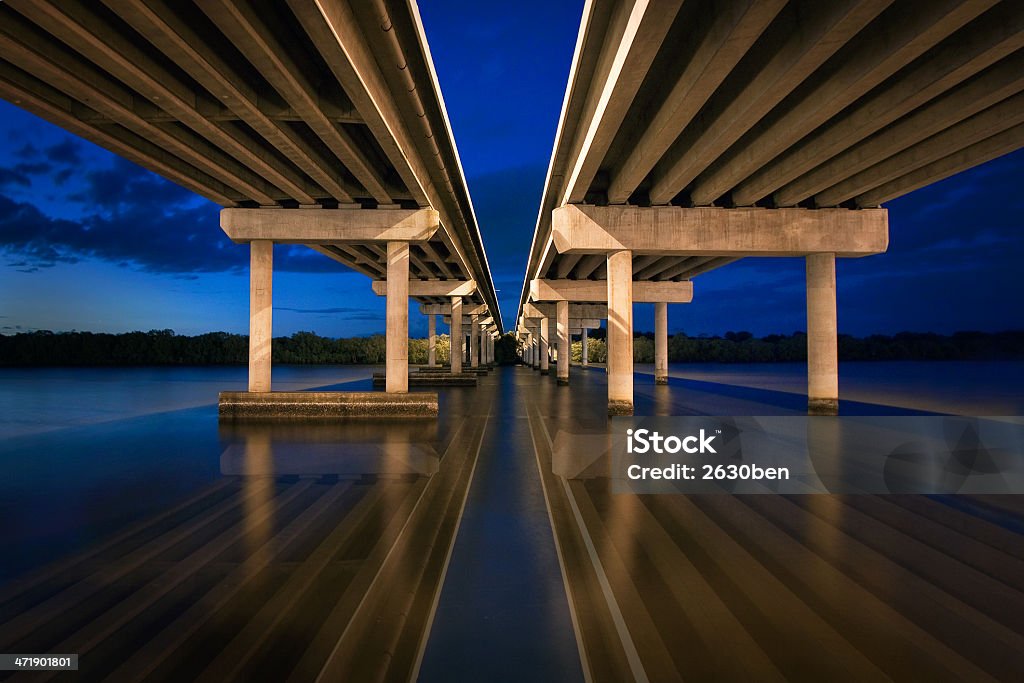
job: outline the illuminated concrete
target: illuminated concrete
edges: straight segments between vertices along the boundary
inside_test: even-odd
[[[258,393],[271,392],[271,367],[272,315],[273,241],[258,240],[250,243],[250,302],[249,345],[249,374],[248,387],[250,392]]]
[[[837,414],[839,393],[838,382],[837,317],[835,261],[833,254],[814,254],[806,257],[807,321],[808,413],[832,415]]]

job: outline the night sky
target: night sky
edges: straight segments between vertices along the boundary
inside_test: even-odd
[[[169,328],[186,335],[212,331],[247,332],[248,307],[247,248],[229,242],[218,227],[218,206],[4,102],[0,102],[0,332],[86,330],[115,332]],[[507,330],[513,322],[582,9],[582,2],[459,3],[422,0],[421,13],[490,262]],[[1024,151],[1019,151],[889,203],[891,236],[888,254],[838,262],[840,331],[858,335],[912,331],[1000,330],[1024,327]],[[670,307],[670,330],[696,335],[746,329],[758,335],[805,329],[803,261],[798,259],[750,259],[696,278],[694,303]],[[383,331],[385,302],[370,292],[369,280],[310,250],[278,246],[275,255],[275,336],[308,329],[326,336],[357,336]],[[653,305],[636,305],[635,329],[653,329]],[[424,336],[427,322],[417,313],[410,321],[412,335]]]

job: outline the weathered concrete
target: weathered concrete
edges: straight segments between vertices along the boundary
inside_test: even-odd
[[[475,281],[453,281],[431,280],[412,280],[409,284],[409,295],[416,297],[440,297],[471,296],[477,292],[477,285]],[[374,281],[371,286],[376,295],[386,295],[386,282]]]
[[[387,247],[387,260],[386,339],[386,367],[387,375],[386,392],[391,393],[404,393],[408,391],[408,323],[409,303],[408,299],[409,273],[409,242],[388,242]]]
[[[569,319],[568,315],[569,301],[561,300],[556,303],[557,314],[556,325],[557,349],[557,381],[559,385],[569,385],[570,348]]]
[[[836,294],[835,256],[830,254],[815,254],[806,257],[808,373],[808,410],[809,414],[835,415],[838,411],[837,313]]]
[[[451,308],[453,314],[450,329],[450,364],[453,373],[457,374],[461,372],[463,364],[462,347],[462,313],[463,303],[461,295],[451,297]]]
[[[538,353],[540,360],[540,365],[539,367],[541,374],[546,375],[549,373],[549,318],[543,316],[540,320]]]
[[[633,335],[632,312],[632,253],[628,251],[618,251],[607,254],[607,300],[608,304],[607,339],[608,415],[633,415]]]
[[[657,302],[655,307],[655,384],[668,384],[668,349],[667,328],[668,324],[667,311],[667,302]]]
[[[477,316],[471,316],[469,328],[469,346],[470,366],[475,369],[479,366],[479,326],[477,322]]]
[[[249,391],[258,393],[271,391],[271,380],[272,308],[273,242],[266,240],[257,240],[250,243],[250,321],[249,344],[249,370],[248,387]]]
[[[254,240],[271,240],[278,243],[303,244],[310,243],[325,244],[406,241],[420,242],[430,239],[440,227],[438,212],[432,209],[405,210],[392,208],[371,210],[355,208],[299,210],[228,208],[221,210],[220,219],[221,228],[234,242],[246,242]]]
[[[438,395],[434,393],[420,392],[400,394],[369,392],[221,392],[219,396],[219,419],[315,418],[434,417],[438,416]]]
[[[886,209],[853,210],[785,208],[781,209],[654,206],[650,207],[569,205],[552,211],[552,240],[558,252],[602,253],[619,250],[665,255],[698,256],[800,256],[812,253],[832,253],[844,257],[856,257],[886,252],[888,242],[888,218]]]
[[[591,302],[602,302],[606,300],[607,290],[605,283],[594,280],[567,280],[535,279],[530,282],[530,296],[532,300],[540,302],[554,301]],[[653,303],[657,302],[690,303],[693,297],[693,283],[689,281],[671,282],[633,281],[633,303]]]

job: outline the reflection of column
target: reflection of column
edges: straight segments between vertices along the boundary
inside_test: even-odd
[[[627,250],[608,253],[607,258],[607,297],[608,301],[607,360],[608,410],[610,415],[633,415],[633,336],[632,313],[632,252]]]
[[[583,367],[587,366],[589,362],[588,351],[588,329],[584,326],[581,330],[581,363]]]
[[[249,345],[249,372],[248,391],[262,393],[271,391],[272,296],[273,242],[269,240],[253,240],[250,244],[250,322]]]
[[[387,242],[386,319],[386,393],[408,393],[408,340],[409,242]]]
[[[462,369],[462,341],[463,337],[462,330],[462,300],[461,296],[454,296],[451,300],[450,346],[450,358],[451,372],[455,374],[461,373]]]
[[[559,385],[569,385],[570,350],[569,317],[569,302],[565,300],[556,301],[557,363],[557,380]]]
[[[811,254],[806,257],[808,371],[808,413],[813,414],[834,415],[838,413],[838,377],[835,254]]]
[[[428,317],[428,367],[436,367],[436,315],[431,313]]]
[[[542,317],[540,320],[539,343],[540,369],[541,374],[547,375],[549,372],[549,355],[548,351],[549,335],[549,321],[547,317]]]
[[[667,314],[667,303],[658,301],[655,305],[655,384],[668,384],[668,367]]]
[[[263,566],[267,559],[267,544],[271,537],[275,521],[274,494],[275,496],[273,451],[270,435],[267,431],[255,428],[246,431],[244,438],[242,470],[242,507],[243,517],[242,530],[243,542],[247,552],[245,562],[255,567]]]

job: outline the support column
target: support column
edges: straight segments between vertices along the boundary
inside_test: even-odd
[[[478,341],[479,333],[478,316],[474,315],[470,319],[469,349],[470,365],[473,369],[479,367],[479,346]]]
[[[607,363],[608,415],[632,415],[634,410],[633,397],[633,335],[632,312],[632,251],[626,250],[608,253],[607,258],[607,302],[608,306],[607,333]]]
[[[549,354],[548,350],[549,340],[549,319],[543,316],[540,320],[539,343],[538,352],[539,350],[540,370],[541,374],[545,375],[549,374]]]
[[[269,240],[253,240],[250,244],[250,320],[249,343],[249,368],[248,391],[258,393],[271,392],[272,298],[273,242]]]
[[[569,369],[571,356],[569,326],[569,302],[565,300],[558,300],[556,306],[557,364],[557,383],[566,387],[569,383]]]
[[[452,374],[458,374],[462,372],[462,342],[463,338],[462,327],[462,300],[461,296],[456,296],[451,298],[450,348],[450,365]]]
[[[655,384],[668,384],[668,363],[667,302],[655,302]]]
[[[409,258],[409,242],[387,242],[387,272],[386,323],[386,384],[385,388],[387,393],[408,393],[408,372]]]
[[[806,260],[808,371],[808,413],[814,415],[838,415],[837,307],[836,294],[835,256],[831,253],[807,255]]]
[[[436,330],[436,315],[431,313],[428,317],[428,367],[436,367],[436,343],[437,339]]]
[[[584,326],[581,330],[581,365],[585,367],[588,366],[589,361],[588,356],[588,329]]]

